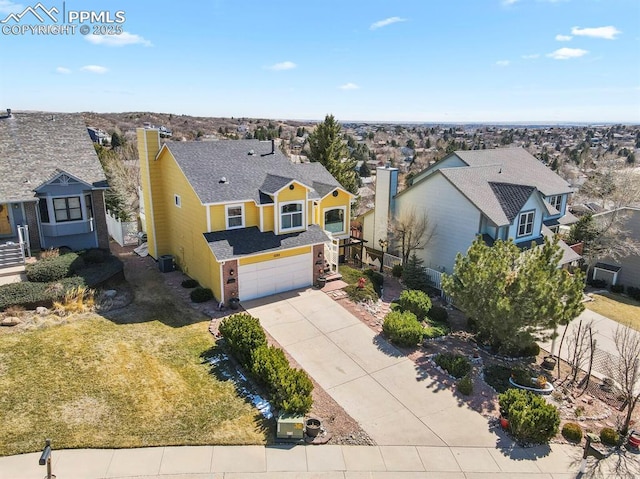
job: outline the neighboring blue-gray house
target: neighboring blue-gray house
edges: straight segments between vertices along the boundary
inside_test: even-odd
[[[7,109],[7,114],[0,116],[0,247],[21,245],[23,249],[38,250],[65,246],[75,250],[91,248],[109,248],[109,242],[105,217],[104,192],[107,186],[105,175],[81,116],[77,114],[34,112],[12,112]],[[8,248],[0,249],[0,265],[13,262],[14,256],[3,262],[3,252]]]

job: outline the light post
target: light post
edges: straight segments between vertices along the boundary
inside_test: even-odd
[[[388,248],[388,244],[389,244],[388,240],[383,239],[379,239],[379,241],[378,242],[382,250],[382,254],[380,268],[380,272],[384,272],[383,271],[384,258],[385,248]]]

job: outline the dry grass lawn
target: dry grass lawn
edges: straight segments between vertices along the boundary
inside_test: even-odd
[[[589,309],[624,325],[629,325],[640,332],[640,303],[624,295],[609,293],[603,293],[601,294],[593,294],[594,301],[585,303],[585,306]]]
[[[40,450],[45,438],[51,438],[56,448],[100,447],[115,448],[178,444],[259,444],[265,442],[265,430],[255,408],[238,396],[232,382],[219,380],[211,374],[209,366],[200,356],[213,346],[213,340],[207,331],[207,322],[201,322],[177,328],[155,321],[133,324],[117,324],[97,315],[90,314],[66,324],[0,336],[0,456]]]

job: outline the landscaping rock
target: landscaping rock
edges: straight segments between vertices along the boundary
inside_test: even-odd
[[[7,318],[3,318],[0,322],[0,326],[5,326],[9,327],[11,326],[15,326],[21,323],[20,319],[16,317],[5,317]]]
[[[49,314],[50,312],[48,308],[40,306],[36,308],[36,314],[40,315],[41,316],[45,316]]]
[[[104,290],[102,294],[104,298],[109,299],[113,299],[117,295],[117,291],[115,290]]]

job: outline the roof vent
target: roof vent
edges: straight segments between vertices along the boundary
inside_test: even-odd
[[[251,149],[250,151],[249,149],[248,155],[252,156],[256,154],[255,153],[253,149]]]
[[[219,184],[227,184],[229,183],[226,177],[221,177],[219,181]]]

